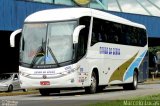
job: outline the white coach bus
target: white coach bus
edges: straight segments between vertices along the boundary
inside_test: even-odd
[[[60,92],[60,89],[71,88],[84,88],[87,93],[94,93],[103,89],[108,85],[122,85],[124,89],[137,89],[137,83],[145,80],[147,77],[148,64],[147,55],[148,46],[145,26],[142,25],[111,14],[106,12],[101,11],[87,8],[64,8],[62,9],[57,9],[45,10],[34,13],[29,16],[25,19],[23,29],[19,29],[15,31],[11,34],[10,41],[11,46],[14,47],[15,45],[15,37],[18,33],[22,32],[20,44],[20,51],[19,72],[21,84],[21,88],[37,88],[42,95],[48,95],[51,93]]]

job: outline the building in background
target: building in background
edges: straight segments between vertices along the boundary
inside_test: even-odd
[[[0,32],[1,38],[0,45],[1,53],[0,51],[1,61],[2,61],[0,65],[1,69],[1,72],[8,72],[17,71],[18,69],[18,57],[18,52],[19,38],[15,39],[17,40],[16,46],[18,48],[10,48],[9,45],[9,39],[11,32],[17,29],[22,27],[25,18],[30,14],[34,12],[46,9],[64,8],[67,7],[77,7],[81,5],[85,6],[84,7],[100,9],[100,10],[108,12],[125,18],[135,22],[143,24],[146,26],[149,38],[149,46],[156,46],[160,45],[160,0],[0,0]]]

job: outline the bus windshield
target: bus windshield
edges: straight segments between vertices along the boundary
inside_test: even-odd
[[[43,23],[26,23],[24,26],[21,39],[20,56],[20,65],[24,65],[29,67],[42,68],[40,67],[45,68],[54,66],[60,66],[61,63],[72,61],[73,57],[73,46],[72,35],[75,28],[77,24],[77,21],[65,21],[67,22],[63,22]]]

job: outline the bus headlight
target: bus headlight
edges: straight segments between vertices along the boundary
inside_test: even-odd
[[[74,69],[70,70],[67,70],[63,72],[62,72],[59,74],[65,75],[69,74],[75,71]]]
[[[62,75],[66,75],[74,72],[80,68],[79,66],[76,67],[72,69],[69,69],[63,72],[61,72]]]
[[[69,72],[65,71],[60,74],[64,75],[67,75],[68,73]]]

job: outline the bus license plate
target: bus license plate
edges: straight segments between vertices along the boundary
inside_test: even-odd
[[[40,85],[50,85],[50,82],[48,81],[40,81]]]

